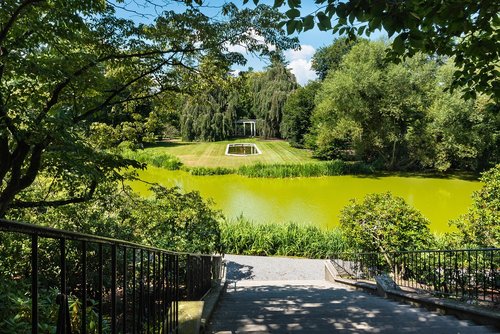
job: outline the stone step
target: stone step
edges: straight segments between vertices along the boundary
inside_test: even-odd
[[[318,325],[323,325],[333,327],[340,324],[348,326],[368,326],[378,328],[397,329],[402,324],[407,327],[426,328],[436,328],[448,326],[452,328],[459,328],[474,327],[472,323],[450,319],[437,319],[433,320],[423,319],[422,320],[414,319],[387,317],[379,317],[368,319],[364,317],[354,317],[347,314],[343,315],[330,317],[326,316],[310,315],[286,315],[288,316],[278,315],[273,316],[265,315],[248,318],[242,316],[235,322],[233,322],[233,326],[246,325],[273,324],[284,325],[296,323],[306,327],[313,328]],[[223,328],[227,325],[226,321],[217,321],[212,323],[213,328]]]
[[[430,333],[437,334],[460,333],[469,334],[496,333],[491,329],[449,316],[443,316],[417,308],[339,286],[326,283],[311,282],[302,285],[298,282],[239,282],[234,286],[229,285],[227,292],[223,295],[213,320],[209,328],[211,333],[330,333],[334,332],[359,333]]]
[[[394,330],[376,328],[378,329],[368,328],[364,329],[360,328],[354,328],[334,329],[330,327],[328,328],[292,328],[282,328],[266,329],[258,328],[242,330],[219,330],[210,333],[219,334],[241,334],[245,333],[254,334],[275,334],[298,333],[310,334],[337,333],[373,333],[396,334],[409,333],[428,334],[429,332],[427,328],[400,327]],[[498,333],[481,326],[474,326],[470,327],[457,329],[448,327],[434,328],[431,331],[436,334],[490,334]]]

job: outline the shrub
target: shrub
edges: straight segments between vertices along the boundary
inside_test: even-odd
[[[500,247],[500,163],[493,168],[482,175],[481,180],[485,185],[479,190],[473,193],[472,198],[473,202],[471,207],[468,212],[456,220],[452,221],[451,224],[457,227],[459,231],[458,236],[462,244],[479,247]]]
[[[384,193],[380,194],[368,194],[361,203],[351,199],[351,203],[342,209],[340,216],[340,227],[345,236],[355,251],[364,252],[389,252],[413,250],[428,248],[432,240],[432,236],[428,227],[429,221],[417,210],[407,204],[403,198],[394,196],[390,193]]]

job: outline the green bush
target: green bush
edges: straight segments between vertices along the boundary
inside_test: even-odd
[[[428,248],[432,243],[432,235],[428,227],[429,221],[417,210],[406,203],[403,198],[393,196],[390,192],[379,194],[370,194],[365,197],[362,202],[353,199],[350,204],[343,208],[340,215],[340,227],[344,235],[349,242],[352,249],[357,252],[389,252],[415,250]]]
[[[500,247],[500,163],[493,168],[482,175],[481,180],[485,184],[480,190],[473,193],[472,198],[473,202],[471,207],[466,214],[462,215],[459,219],[450,222],[459,229],[458,238],[463,245],[479,247]]]
[[[232,221],[227,221],[221,224],[221,241],[226,253],[246,255],[283,256],[294,256],[310,258],[326,258],[334,253],[344,251],[346,248],[339,229],[327,230],[323,230],[315,226],[309,225],[300,225],[295,223],[279,224],[255,224],[241,217]]]

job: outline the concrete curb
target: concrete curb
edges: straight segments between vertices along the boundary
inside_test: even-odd
[[[218,284],[210,289],[210,290],[202,299],[204,302],[203,309],[200,322],[200,329],[199,333],[205,333],[207,326],[211,318],[221,296],[223,291],[225,291],[227,287],[226,272],[225,263],[224,265],[224,271],[222,277],[223,277]]]
[[[325,261],[325,279],[331,282],[338,283],[374,294],[376,294],[384,298],[392,299],[397,301],[407,303],[419,307],[423,307],[442,314],[451,315],[463,320],[471,320],[481,325],[490,326],[500,330],[500,313],[491,311],[472,305],[467,305],[455,301],[424,295],[420,295],[402,290],[398,286],[394,289],[390,289],[379,284],[377,290],[377,284],[372,284],[339,277],[337,272],[330,261]],[[379,291],[381,287],[384,291]]]

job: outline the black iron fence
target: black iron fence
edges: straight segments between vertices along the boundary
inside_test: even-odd
[[[390,274],[396,283],[400,286],[420,290],[424,290],[440,296],[457,298],[466,301],[474,301],[487,303],[500,304],[500,248],[492,249],[435,250],[412,251],[387,253],[344,253],[334,254],[331,258],[332,263],[337,270],[340,276],[358,280],[373,280],[375,276],[384,273]]]
[[[179,300],[199,300],[222,275],[222,258],[217,256],[174,252],[118,240],[4,220],[0,220],[0,272],[0,315],[0,333],[8,327],[10,332],[27,333],[82,333],[177,333],[179,320]],[[13,310],[13,303],[19,308]]]

